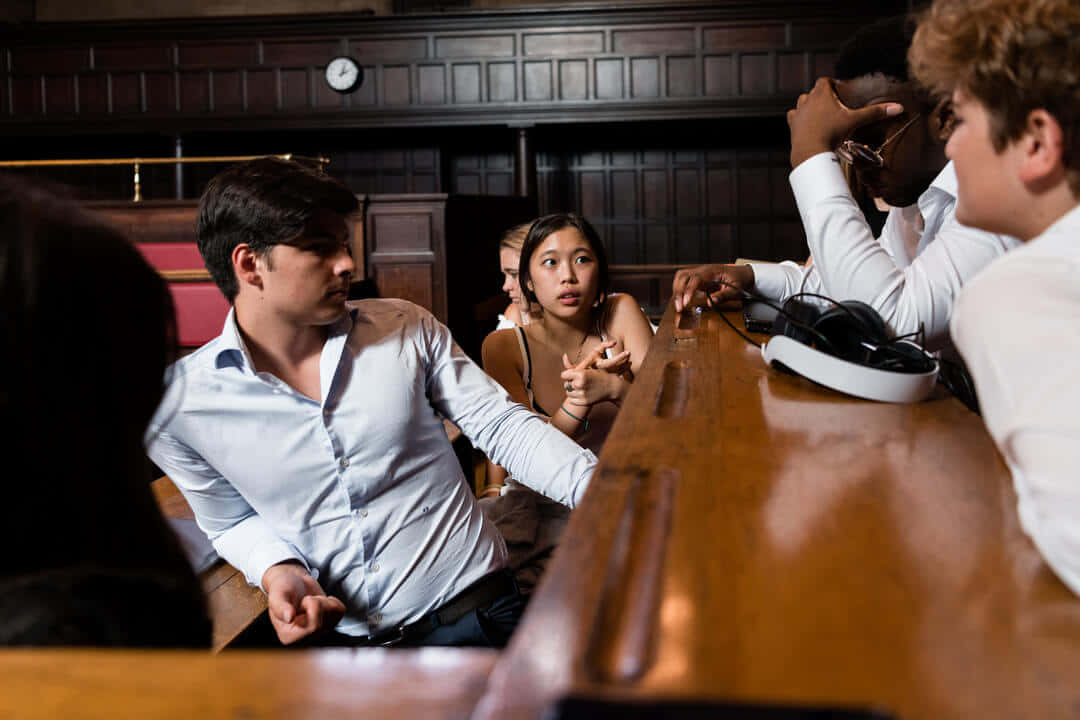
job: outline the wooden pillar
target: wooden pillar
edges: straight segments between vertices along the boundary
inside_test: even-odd
[[[184,200],[183,162],[174,164],[174,178],[175,190],[174,194],[176,200]],[[174,137],[174,157],[179,158],[183,158],[183,144],[181,136],[178,135]]]
[[[516,127],[515,164],[515,193],[521,197],[536,197],[536,168],[535,155],[532,144],[531,126]]]

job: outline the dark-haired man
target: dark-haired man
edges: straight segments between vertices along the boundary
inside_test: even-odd
[[[200,250],[214,279],[233,304],[221,335],[175,365],[167,395],[148,433],[150,456],[176,481],[220,554],[267,592],[270,618],[281,642],[291,643],[332,627],[361,643],[504,644],[524,604],[505,567],[508,553],[496,528],[483,519],[435,411],[457,423],[476,446],[529,485],[560,502],[574,506],[586,487],[596,458],[509,397],[455,346],[448,330],[423,309],[401,300],[371,300],[345,304],[353,268],[347,221],[358,201],[341,183],[292,162],[265,158],[228,168],[212,181],[201,199],[197,231]]]
[[[863,27],[842,49],[836,63],[836,79],[821,78],[788,114],[792,146],[790,179],[813,259],[805,268],[794,264],[708,265],[678,271],[672,288],[677,311],[690,302],[693,292],[708,282],[728,283],[711,296],[717,300],[738,297],[740,287],[780,301],[802,291],[816,293],[838,300],[861,300],[877,310],[895,335],[924,330],[926,345],[938,349],[948,344],[948,322],[952,304],[962,285],[991,261],[1018,243],[1014,239],[961,226],[955,218],[956,176],[952,165],[945,162],[944,145],[949,127],[948,105],[936,102],[909,79],[906,61],[912,26],[901,16]],[[845,179],[843,165],[848,164],[867,191],[892,207],[879,238],[875,238]]]

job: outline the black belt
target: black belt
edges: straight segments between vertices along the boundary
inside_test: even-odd
[[[390,630],[366,638],[366,645],[394,646],[407,641],[411,642],[420,640],[441,626],[452,624],[474,610],[485,608],[501,597],[520,592],[510,570],[500,570],[483,577],[455,596],[443,605],[412,623],[402,624]]]

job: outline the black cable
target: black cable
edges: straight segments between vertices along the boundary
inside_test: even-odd
[[[760,348],[760,344],[747,336],[730,321],[723,312],[718,312],[719,316],[742,338],[755,347]]]
[[[866,365],[873,368],[893,371],[908,372],[913,359],[897,350],[895,344],[918,336],[920,342],[911,343],[923,355],[927,362],[935,363],[939,361],[923,347],[925,343],[925,328],[921,322],[919,328],[913,332],[891,338],[880,344],[876,345],[872,351],[867,353]],[[711,293],[724,286],[729,287],[737,291],[743,299],[760,302],[772,308],[788,320],[789,324],[804,330],[835,351],[835,345],[817,329],[793,318],[784,308],[771,300],[721,279],[716,279],[706,283],[703,288],[708,306],[716,309],[712,302]],[[799,292],[789,298],[786,302],[804,297],[819,299],[841,309],[859,326],[865,326],[863,320],[848,307],[830,297],[810,292]],[[746,336],[720,312],[720,315],[728,325],[742,337],[756,347],[761,346]],[[891,350],[893,354],[875,362],[870,361],[871,353]],[[946,384],[947,389],[953,394],[962,399],[963,397]],[[939,380],[948,383],[942,377],[939,372]]]
[[[769,299],[723,280],[717,280],[709,281],[704,287],[707,306],[717,311],[729,326],[741,335],[745,339],[757,347],[761,346],[742,334],[712,303],[711,294],[708,289],[709,284],[715,287],[722,286],[728,286],[742,294],[742,299],[760,302],[775,310],[787,319],[789,323],[801,329],[814,336],[820,341],[835,351],[835,347],[829,339],[813,327],[796,319],[782,307]],[[831,302],[836,302],[825,298]]]

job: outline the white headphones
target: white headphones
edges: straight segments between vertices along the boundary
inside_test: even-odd
[[[780,335],[772,338],[762,346],[762,356],[767,364],[779,363],[793,371],[819,384],[853,396],[884,402],[907,403],[920,401],[929,396],[935,387],[939,370],[938,362],[934,361],[931,370],[923,372],[900,372],[875,368],[848,361],[815,349],[792,338]],[[907,346],[918,352],[922,352],[918,345],[904,341],[897,341],[894,346]]]
[[[879,401],[904,403],[922,401],[934,390],[939,371],[939,363],[914,342],[892,339],[883,319],[871,306],[858,301],[838,302],[808,293],[792,296],[778,311],[773,323],[774,337],[762,346],[762,356],[768,365],[779,364],[821,385],[858,397]],[[822,308],[821,304],[802,301],[803,296],[829,301],[832,307]]]

